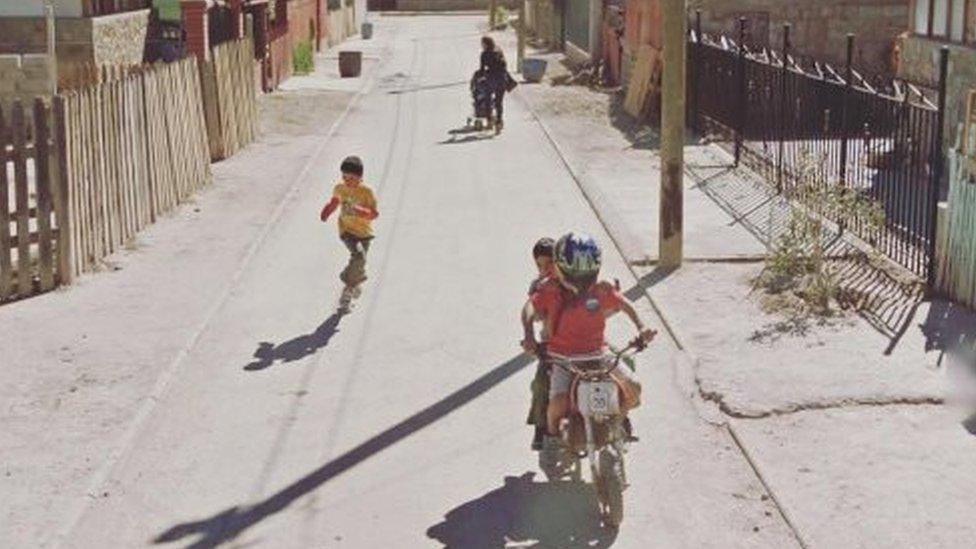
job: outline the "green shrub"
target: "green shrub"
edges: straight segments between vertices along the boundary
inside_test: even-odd
[[[793,294],[802,304],[803,313],[823,316],[832,314],[832,306],[840,296],[840,282],[831,267],[831,260],[824,243],[831,236],[825,223],[827,218],[842,225],[852,225],[855,221],[862,224],[873,232],[883,226],[885,219],[884,211],[880,204],[861,191],[836,183],[829,182],[819,174],[817,159],[808,156],[803,162],[798,185],[789,192],[790,210],[786,229],[774,242],[766,258],[765,268],[756,281],[768,294]]]
[[[295,74],[310,74],[314,69],[314,60],[312,46],[310,41],[302,41],[293,49],[293,69]]]
[[[509,20],[510,16],[508,9],[503,6],[499,5],[496,9],[495,14],[495,18],[493,22],[493,28],[498,29],[505,28]]]

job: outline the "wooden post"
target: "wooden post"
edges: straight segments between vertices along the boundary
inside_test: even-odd
[[[8,130],[7,121],[4,115],[2,104],[0,107],[0,301],[8,298],[14,291],[12,276],[13,270],[11,254],[10,211],[10,203],[8,174],[7,163],[13,158],[8,158],[7,147],[12,138]]]
[[[33,105],[35,182],[36,196],[36,229],[39,259],[38,266],[41,291],[49,291],[55,287],[55,274],[53,237],[51,223],[51,216],[53,208],[52,189],[55,183],[51,175],[51,150],[49,116],[49,110],[43,98],[36,98]]]
[[[18,99],[13,105],[11,118],[12,126],[12,158],[14,165],[14,191],[16,211],[16,246],[18,258],[17,265],[17,294],[21,297],[26,297],[32,293],[32,276],[30,246],[29,192],[27,165],[27,133],[25,113],[22,105]]]
[[[523,62],[525,57],[526,41],[526,0],[520,0],[519,5],[519,20],[517,38],[517,71],[522,72]]]
[[[662,21],[664,65],[662,83],[661,180],[659,230],[659,265],[666,267],[679,267],[683,259],[683,174],[684,170],[683,153],[685,134],[686,42],[686,0],[664,0]]]
[[[53,0],[45,0],[44,10],[45,12],[47,41],[47,58],[49,85],[50,92],[52,96],[57,94],[58,88],[58,74],[56,52],[56,32]]]
[[[489,19],[488,32],[492,32],[495,28],[496,21],[495,21],[497,9],[497,0],[490,0],[489,9]]]

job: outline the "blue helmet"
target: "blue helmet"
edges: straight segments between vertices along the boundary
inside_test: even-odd
[[[559,239],[556,244],[554,257],[556,266],[565,280],[578,290],[583,291],[596,282],[602,263],[602,252],[600,247],[590,235],[569,233]]]

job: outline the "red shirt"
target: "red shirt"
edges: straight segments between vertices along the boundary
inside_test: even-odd
[[[597,284],[585,295],[575,296],[554,280],[548,280],[531,297],[532,304],[536,311],[544,317],[549,337],[549,350],[556,354],[569,355],[580,355],[599,351],[603,348],[605,341],[604,335],[607,317],[619,311],[624,301],[624,297],[608,283]]]

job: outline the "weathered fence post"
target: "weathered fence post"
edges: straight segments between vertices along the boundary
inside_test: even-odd
[[[787,129],[787,118],[788,101],[787,96],[788,88],[789,66],[789,55],[790,45],[789,41],[791,25],[787,22],[783,27],[782,66],[780,107],[780,129],[777,164],[777,189],[778,193],[783,193],[785,156],[785,141]]]
[[[735,134],[734,161],[735,168],[740,165],[745,128],[747,121],[746,112],[748,107],[746,81],[746,52],[745,45],[747,20],[744,16],[739,18],[739,26],[738,61],[737,68],[737,97],[738,113],[737,128]]]
[[[7,129],[7,119],[5,118],[2,105],[0,105],[0,300],[5,299],[14,292],[13,265],[10,251],[10,240],[11,236],[10,227],[10,214],[8,170],[7,165],[8,161],[13,159],[8,157],[7,146],[11,141],[11,136]]]
[[[54,288],[55,284],[51,219],[53,206],[52,195],[53,180],[51,176],[51,150],[49,109],[43,98],[37,97],[33,104],[34,134],[34,165],[35,169],[36,223],[39,261],[37,265],[41,291],[48,291]],[[22,261],[21,268],[26,268]]]
[[[842,97],[840,121],[841,127],[841,144],[839,174],[841,184],[846,186],[847,176],[848,150],[848,102],[852,85],[853,71],[852,67],[854,46],[854,34],[850,32],[847,36],[847,49],[844,93]]]
[[[68,285],[72,283],[75,268],[74,264],[73,249],[74,243],[71,236],[72,225],[68,186],[67,131],[64,97],[58,95],[53,97],[53,131],[56,160],[52,166],[53,173],[51,179],[53,191],[55,214],[58,225],[58,239],[57,244],[58,270],[61,285]]]
[[[930,184],[929,225],[927,280],[930,289],[935,290],[936,268],[937,226],[938,208],[945,156],[943,148],[949,55],[949,46],[942,46],[939,59],[938,107],[937,120],[934,139],[932,145],[933,162],[932,179]]]

